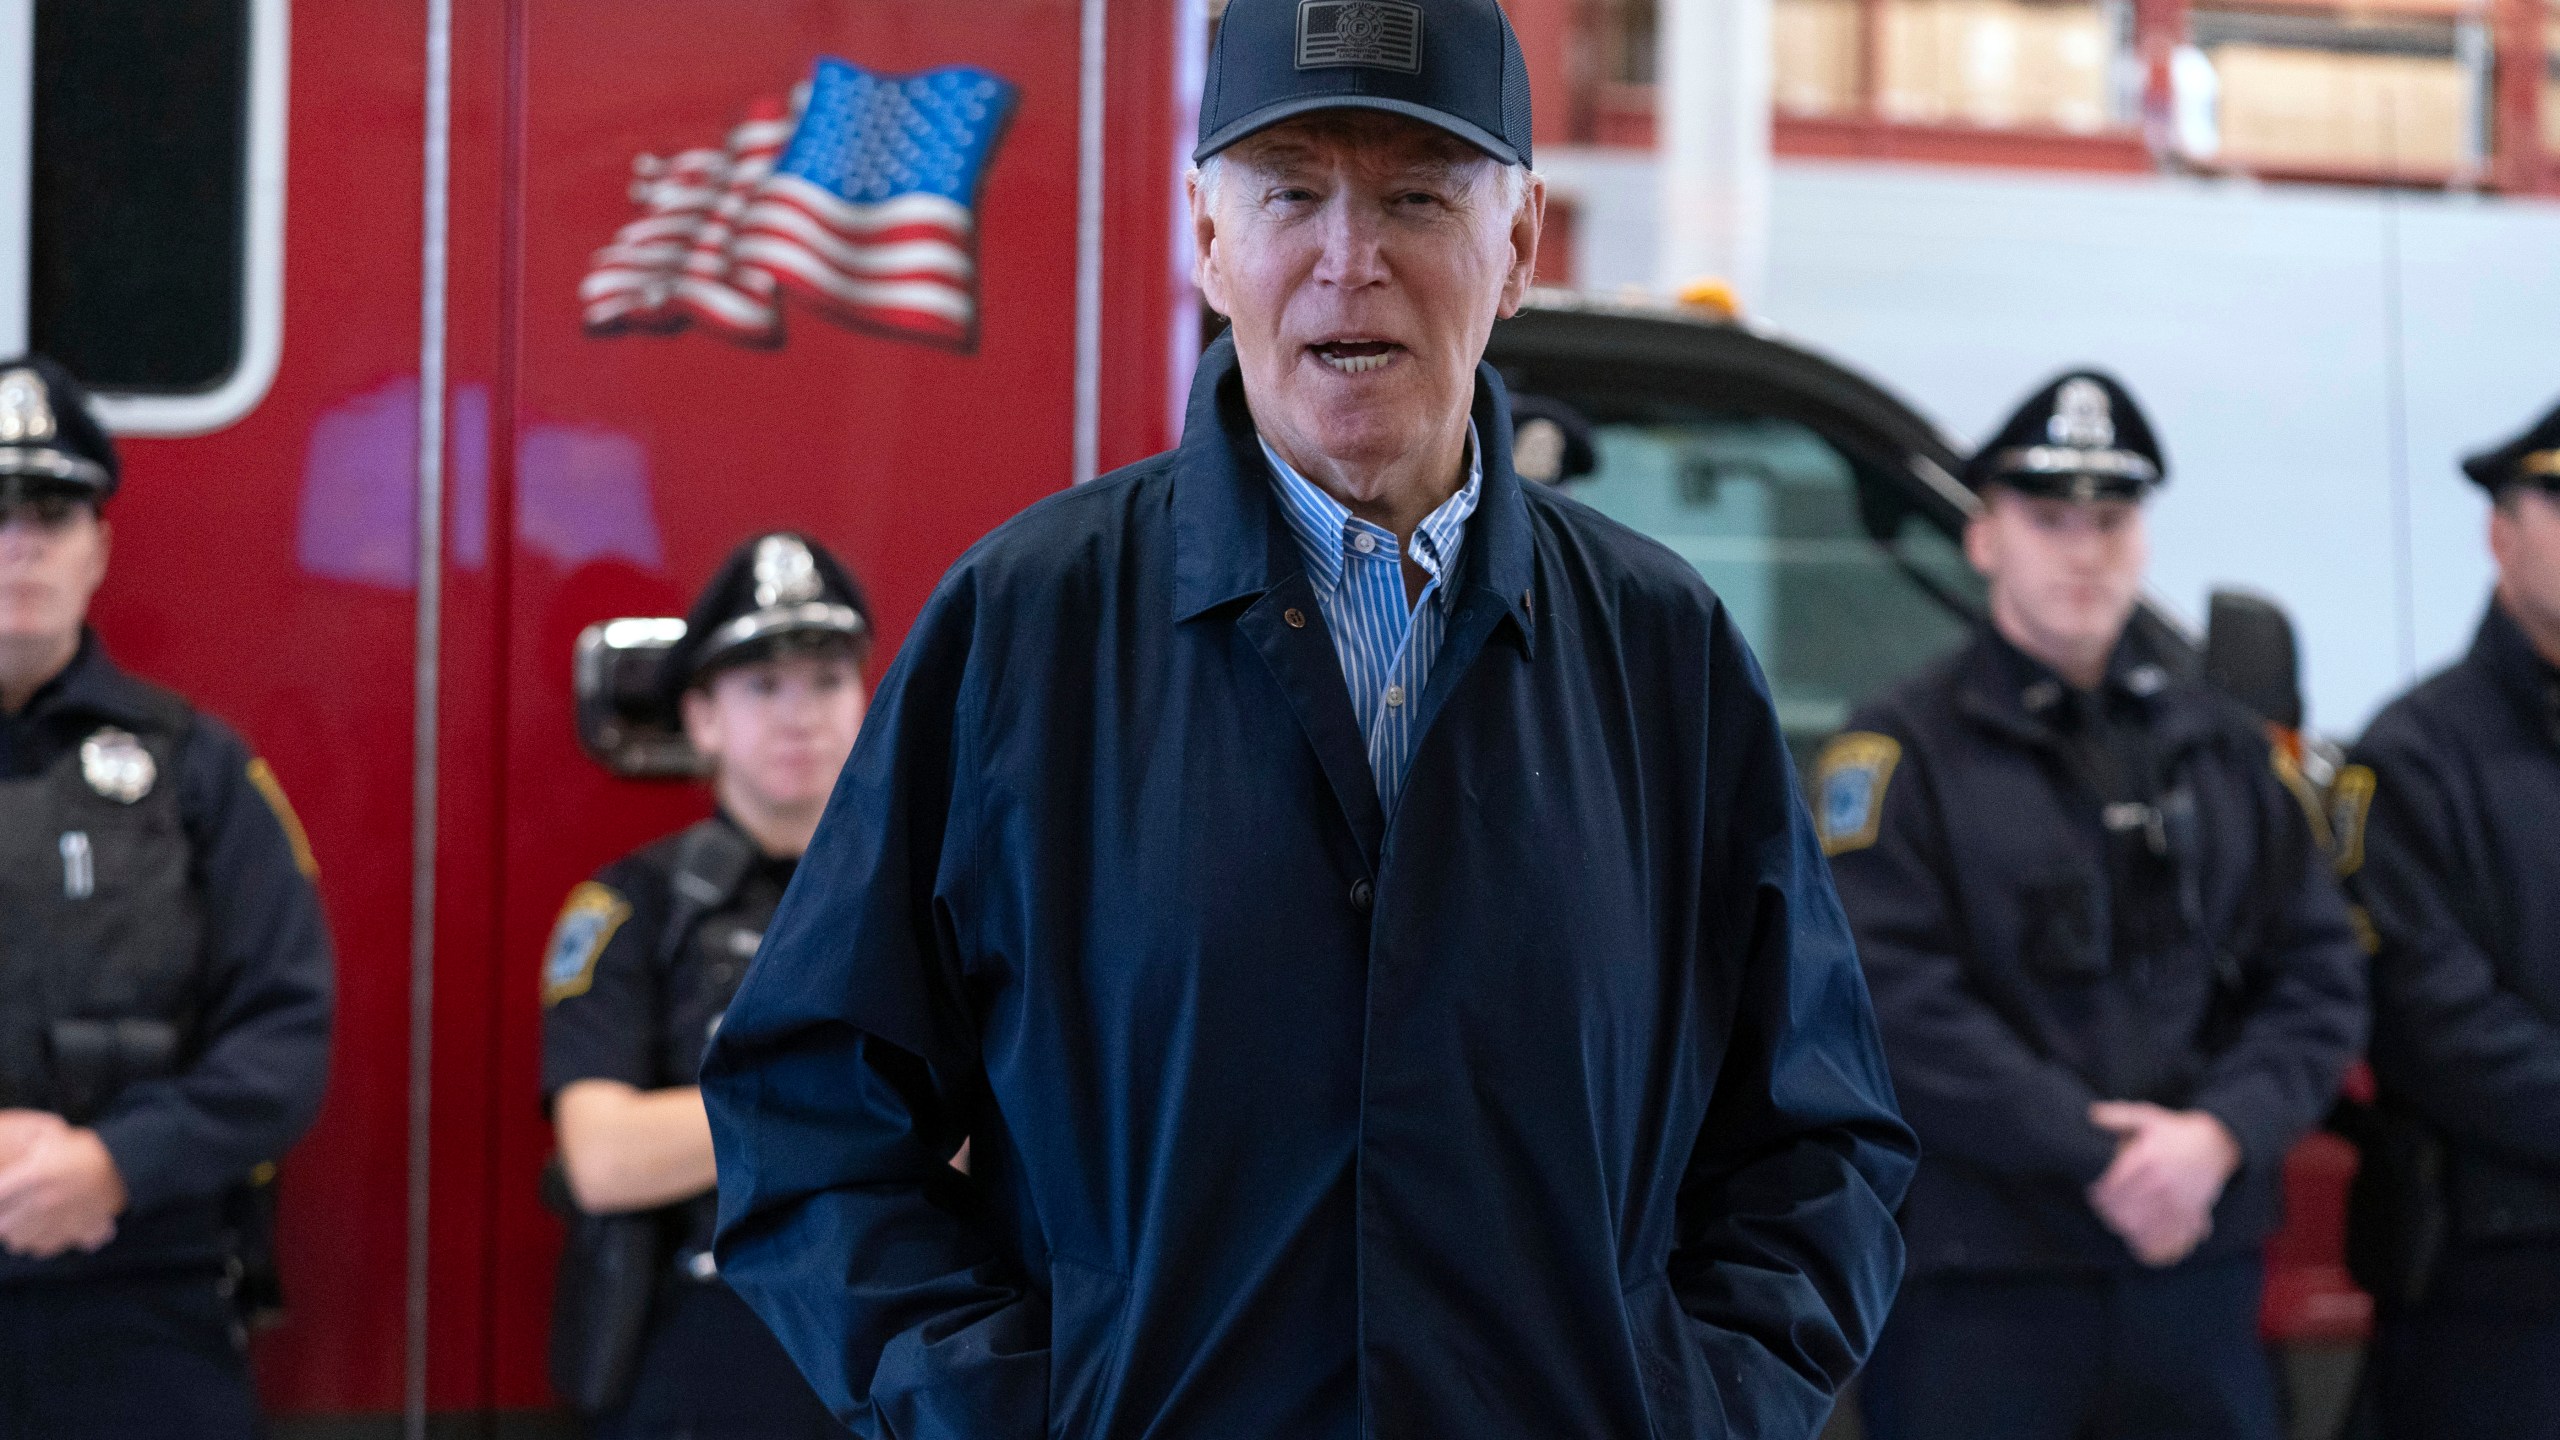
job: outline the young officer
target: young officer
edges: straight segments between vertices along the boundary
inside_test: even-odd
[[[662,686],[695,748],[711,763],[716,814],[617,862],[571,892],[553,933],[543,970],[544,1076],[570,1196],[586,1216],[653,1216],[643,1248],[656,1277],[637,1288],[635,1314],[608,1314],[622,1303],[563,1293],[564,1322],[632,1335],[636,1350],[627,1381],[594,1418],[598,1437],[754,1437],[765,1440],[842,1435],[766,1328],[718,1278],[710,1253],[716,1210],[712,1142],[696,1079],[702,1055],[816,826],[862,720],[871,629],[867,603],[855,579],[821,545],[793,533],[754,537],[734,552],[691,609],[683,639],[664,656]],[[611,1291],[611,1276],[577,1279]]]
[[[235,1305],[249,1184],[307,1128],[321,1101],[330,1042],[332,958],[307,846],[274,775],[222,721],[117,669],[85,619],[106,570],[111,532],[100,511],[119,484],[118,457],[76,382],[46,358],[0,362],[0,1439],[247,1440],[258,1424]]]
[[[2560,841],[2560,409],[2514,441],[2465,461],[2466,472],[2494,498],[2487,534],[2498,572],[2494,597],[2468,656],[2393,703],[2373,723],[2336,787],[2341,863],[2376,935],[2372,1061],[2385,1115],[2413,1122],[2433,1164],[2366,1150],[2372,1180],[2358,1184],[2354,1234],[2376,1238],[2397,1258],[2377,1267],[2405,1279],[2366,1277],[2382,1293],[2372,1375],[2387,1440],[2549,1440],[2560,1436],[2560,894],[2551,859]]]
[[[1924,1155],[1903,1211],[1910,1275],[1865,1379],[1867,1432],[1878,1440],[2078,1440],[2082,1435],[2275,1438],[2279,1414],[2257,1331],[2263,1240],[2275,1221],[2282,1157],[2323,1112],[2363,1030],[2362,958],[2307,813],[2272,771],[2269,741],[2253,716],[2195,681],[2134,623],[2146,554],[2143,500],[2165,477],[2161,450],[2131,397],[2109,376],[2079,371],[2038,391],[1966,468],[1983,505],[1966,532],[1967,557],[1989,580],[1990,622],[1970,646],[1871,704],[1817,760],[1818,819],[1872,988],[1895,1085]]]

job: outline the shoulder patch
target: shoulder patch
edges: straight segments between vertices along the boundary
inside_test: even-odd
[[[2292,752],[2283,744],[2270,747],[2271,765],[2274,775],[2302,810],[2316,843],[2325,851],[2335,855],[2335,839],[2326,804]]]
[[[305,830],[273,770],[263,758],[252,758],[247,765],[247,778],[265,801],[279,823],[286,837],[297,867],[306,879],[317,881],[319,870]]]
[[[2350,905],[2349,910],[2350,924],[2360,947],[2368,957],[2378,955],[2382,947],[2380,932],[2372,920],[2367,908],[2361,905]]]
[[[2342,877],[2354,875],[2364,863],[2366,822],[2378,785],[2374,770],[2362,765],[2349,765],[2342,768],[2331,788],[2329,798],[2329,825],[2335,841],[2335,861],[2338,874]]]
[[[1834,856],[1872,846],[1878,837],[1886,789],[1902,752],[1899,741],[1874,732],[1848,732],[1831,739],[1820,752],[1815,767],[1816,825],[1825,855]]]
[[[631,913],[630,903],[614,889],[590,880],[571,890],[548,941],[542,972],[542,1004],[546,1007],[585,993],[591,986],[596,965],[615,932]]]

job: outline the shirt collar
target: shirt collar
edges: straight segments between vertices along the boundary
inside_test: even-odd
[[[1340,501],[1295,470],[1266,439],[1257,435],[1284,518],[1304,557],[1311,576],[1325,590],[1339,585],[1360,536],[1365,534],[1392,559],[1398,552],[1394,534],[1354,515]],[[1465,484],[1421,521],[1414,534],[1412,559],[1435,580],[1448,580],[1462,546],[1467,522],[1479,504],[1483,479],[1482,453],[1474,420],[1469,420],[1466,450],[1468,475]],[[1436,592],[1444,606],[1449,600],[1452,586],[1443,583]]]
[[[2493,598],[2474,642],[2473,657],[2546,733],[2560,743],[2560,671],[2543,659],[2521,627],[2506,610],[2503,601]]]
[[[1230,335],[1222,335],[1203,353],[1195,374],[1180,442],[1173,453],[1155,462],[1173,471],[1171,515],[1175,543],[1171,614],[1178,624],[1265,594],[1305,570],[1304,556],[1288,531],[1259,449]],[[1511,413],[1501,378],[1489,364],[1479,364],[1471,415],[1480,444],[1482,486],[1454,584],[1461,615],[1471,599],[1496,606],[1524,654],[1534,654],[1537,622],[1533,591],[1536,545],[1529,501],[1510,465]]]
[[[38,689],[14,719],[24,720],[64,713],[88,714],[109,722],[131,725],[145,720],[150,712],[136,693],[134,684],[107,656],[93,629],[85,629],[72,662]]]
[[[2001,720],[2012,729],[2023,723],[2035,732],[2066,732],[2074,728],[2075,719],[2084,703],[2051,667],[2020,649],[1988,622],[1983,623],[1977,653],[1984,658],[1975,673],[1971,702],[1975,712]],[[2129,624],[2110,656],[2106,675],[2095,698],[2112,703],[2135,703],[2156,714],[2171,690],[2173,676],[2155,659],[2137,624]]]

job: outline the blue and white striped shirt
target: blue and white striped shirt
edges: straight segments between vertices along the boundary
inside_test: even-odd
[[[1413,561],[1430,577],[1412,607],[1407,608],[1399,542],[1392,533],[1359,517],[1291,467],[1265,440],[1262,446],[1287,523],[1300,547],[1350,693],[1383,809],[1390,816],[1416,741],[1414,714],[1447,628],[1455,571],[1467,524],[1478,504],[1482,475],[1479,445],[1470,421],[1468,479],[1462,488],[1420,522],[1413,539]]]

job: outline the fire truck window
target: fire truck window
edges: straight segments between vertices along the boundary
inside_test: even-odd
[[[1665,406],[1654,414],[1629,416],[1624,405],[1594,428],[1599,469],[1571,491],[1575,497],[1662,541],[1695,565],[1725,603],[1768,674],[1783,726],[1802,763],[1810,748],[1844,723],[1854,705],[1962,641],[1982,603],[1982,587],[1953,538],[1900,501],[1894,480],[1866,471],[1806,424],[1769,415],[1718,414]]]
[[[95,389],[132,393],[186,393],[211,389],[232,373],[243,347],[249,0],[38,0],[36,11],[28,322],[31,347],[53,355]]]

